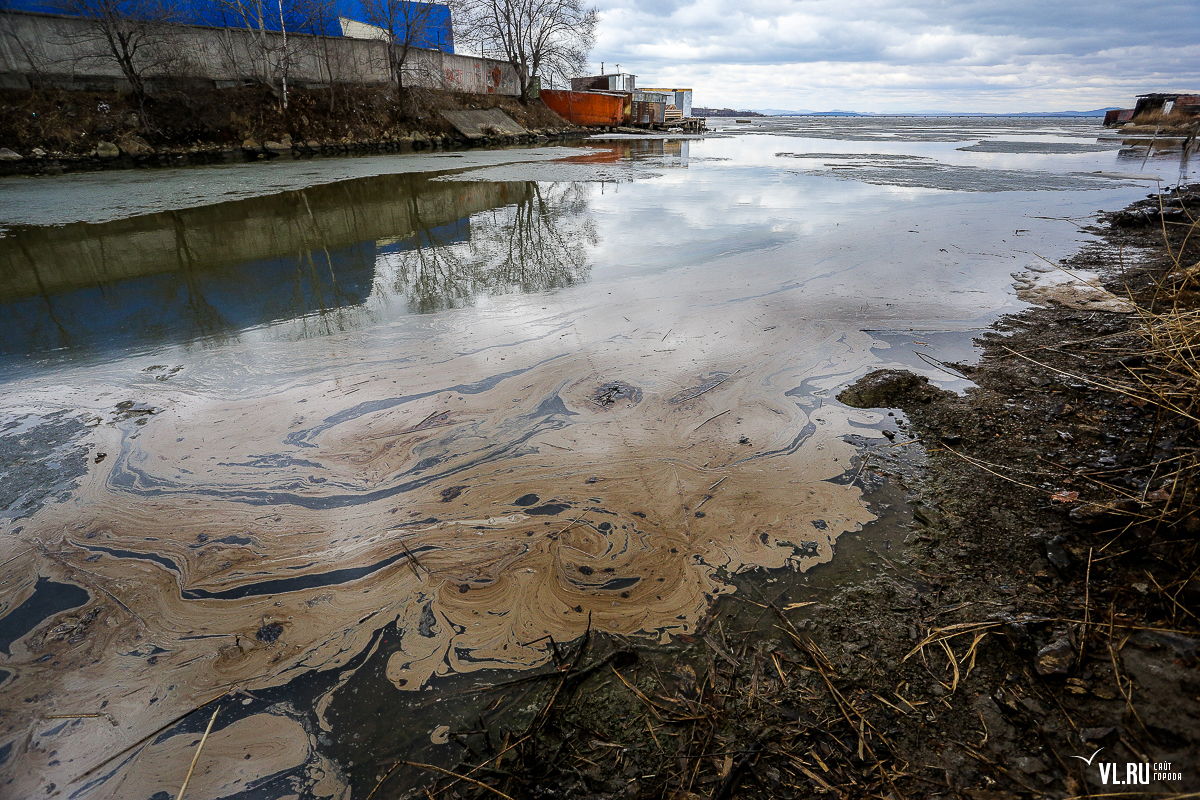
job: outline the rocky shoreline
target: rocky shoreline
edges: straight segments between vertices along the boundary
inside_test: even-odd
[[[903,410],[887,441],[865,440],[866,454],[855,477],[879,511],[908,522],[904,542],[880,540],[870,530],[838,540],[845,557],[861,558],[872,577],[822,591],[784,577],[751,580],[715,608],[704,629],[664,650],[643,651],[623,640],[589,636],[554,669],[530,681],[537,711],[517,727],[456,734],[466,753],[453,776],[399,761],[377,787],[379,796],[398,796],[397,770],[433,779],[459,797],[708,798],[874,797],[1017,798],[1192,796],[1200,787],[1200,573],[1195,460],[1200,438],[1179,367],[1158,345],[1148,320],[1194,319],[1200,279],[1195,219],[1200,218],[1200,187],[1181,188],[1102,218],[1101,239],[1061,265],[1100,272],[1108,289],[1138,303],[1138,314],[1048,305],[1002,319],[980,340],[984,353],[977,364],[943,365],[977,385],[959,397],[908,373],[873,373],[842,394],[845,403]]]
[[[142,140],[100,141],[92,153],[80,155],[51,153],[37,147],[26,157],[6,148],[0,150],[0,175],[51,175],[119,169],[136,169],[245,163],[275,160],[280,158],[303,159],[322,157],[358,156],[486,147],[529,146],[579,138],[587,133],[571,129],[566,131],[535,131],[522,135],[481,137],[476,139],[437,134],[431,136],[418,131],[380,141],[321,142],[313,140],[293,143],[289,137],[282,137],[282,141],[266,141],[262,143],[250,138],[240,146],[196,146],[184,150],[168,148],[155,149]]]
[[[135,108],[128,97],[114,92],[72,92],[49,90],[0,90],[0,175],[54,175],[74,172],[262,162],[280,159],[370,155],[484,147],[526,146],[578,138],[588,132],[569,125],[537,100],[523,105],[516,98],[415,90],[399,101],[386,89],[344,88],[339,106],[329,102],[321,90],[293,90],[290,108],[280,110],[277,98],[262,89],[201,90],[194,98],[168,95],[156,99],[148,111]],[[440,110],[501,108],[528,131],[519,135],[493,134],[468,139],[441,117]]]

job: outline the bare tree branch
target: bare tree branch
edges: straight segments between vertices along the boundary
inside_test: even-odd
[[[531,85],[539,78],[566,81],[585,70],[589,54],[594,44],[599,10],[594,7],[585,7],[580,0],[465,0],[468,4],[465,25],[479,45],[481,52],[512,62],[518,69],[522,100],[526,99]]]
[[[173,25],[178,19],[178,9],[168,0],[60,0],[57,4],[64,14],[84,18],[91,23],[84,29],[64,29],[63,37],[82,50],[81,61],[102,62],[116,62],[140,107],[144,109],[147,79],[155,74],[167,74],[179,59],[177,48],[172,46],[175,33]]]

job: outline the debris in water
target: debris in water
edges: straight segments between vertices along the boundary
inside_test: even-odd
[[[256,638],[260,641],[270,644],[278,640],[283,631],[283,627],[278,621],[262,625],[256,633]]]

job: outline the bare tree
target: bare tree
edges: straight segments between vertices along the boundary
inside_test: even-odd
[[[435,47],[448,43],[440,41],[442,32],[450,30],[450,7],[444,3],[425,2],[421,0],[363,0],[364,15],[367,23],[379,29],[379,38],[385,42],[389,68],[394,83],[400,88],[404,88],[404,73],[412,49]]]
[[[531,85],[539,78],[568,80],[586,69],[588,56],[594,44],[598,12],[597,7],[585,7],[580,0],[468,0],[470,7],[469,29],[480,43],[482,52],[508,61],[517,66],[522,101],[526,100]]]
[[[288,78],[293,58],[287,36],[289,28],[295,29],[298,25],[293,18],[291,4],[282,0],[217,0],[221,11],[235,23],[236,27],[247,29],[250,44],[245,55],[249,60],[249,65],[255,80],[277,91],[282,107],[286,109],[288,104]],[[243,60],[238,53],[232,51],[226,55],[236,64]],[[230,48],[236,48],[233,38],[227,37]],[[276,78],[281,82],[281,91],[276,89]],[[274,28],[278,30],[280,35],[276,35]]]
[[[40,81],[51,60],[45,51],[46,43],[41,35],[30,36],[28,32],[21,24],[20,18],[14,14],[10,0],[0,0],[0,49],[6,62],[24,69],[33,79],[35,83]]]
[[[178,54],[172,44],[175,32],[173,24],[177,19],[177,8],[167,0],[59,0],[57,5],[63,13],[88,20],[90,25],[83,29],[65,29],[64,37],[83,49],[81,60],[97,62],[110,61],[116,63],[130,87],[139,107],[144,108],[147,78],[170,70],[178,60]]]
[[[313,57],[324,72],[328,83],[329,111],[336,111],[338,82],[347,80],[348,67],[345,50],[341,45],[345,42],[340,37],[339,9],[336,0],[294,0],[302,24],[296,30],[310,35],[304,42],[303,49]]]

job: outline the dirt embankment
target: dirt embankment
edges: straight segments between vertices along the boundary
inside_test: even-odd
[[[37,174],[98,169],[231,162],[274,158],[287,153],[298,156],[407,151],[431,148],[529,143],[544,137],[572,136],[578,132],[538,100],[524,105],[515,97],[369,87],[338,86],[330,89],[291,89],[286,110],[277,96],[264,86],[220,89],[198,87],[187,90],[165,91],[148,99],[140,109],[129,95],[115,92],[88,92],[51,89],[0,91],[0,149],[0,174]],[[526,136],[494,136],[468,141],[441,116],[440,110],[482,109],[499,107],[529,132]]]
[[[1200,522],[1196,501],[1198,428],[1196,346],[1200,323],[1200,186],[1164,197],[1165,216],[1156,197],[1105,218],[1104,243],[1087,247],[1063,267],[1100,271],[1111,290],[1137,302],[1135,314],[1042,307],[1005,319],[983,338],[984,355],[977,365],[945,365],[970,376],[978,387],[956,397],[906,373],[873,373],[842,396],[848,402],[904,409],[887,442],[871,445],[856,479],[866,488],[903,485],[912,519],[906,539],[865,551],[878,576],[863,584],[821,595],[784,580],[757,581],[717,606],[706,627],[665,653],[639,651],[624,641],[589,637],[580,648],[560,653],[559,669],[517,683],[541,699],[530,703],[532,719],[507,731],[502,721],[480,717],[479,730],[451,734],[466,750],[457,778],[407,761],[381,767],[377,797],[402,797],[400,774],[436,776],[435,797],[624,798],[954,797],[981,800],[1022,797],[1188,796],[1200,789]],[[924,456],[928,469],[914,475],[910,465]]]

